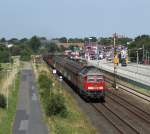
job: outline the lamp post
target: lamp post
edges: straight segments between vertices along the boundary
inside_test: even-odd
[[[13,47],[13,44],[8,44],[7,47],[9,50],[9,62],[11,62],[11,56],[10,49],[9,48]]]
[[[89,39],[89,45],[87,46],[90,46],[91,49],[91,44],[90,40],[92,40],[92,38],[91,37],[87,38]],[[91,57],[90,53],[90,50],[88,50],[88,57],[89,61]]]
[[[136,51],[137,55],[136,58],[137,56],[136,62],[137,60],[137,64],[138,66],[139,58],[138,50]]]
[[[144,49],[142,48],[138,48],[136,52],[137,54],[137,65],[139,62],[139,55],[138,51]]]
[[[89,46],[90,44],[90,40],[92,40],[92,38],[91,37],[87,38],[89,39]]]
[[[136,52],[137,54],[137,72],[138,74],[138,70],[139,58],[139,50],[142,50],[144,48],[138,48]]]
[[[127,42],[127,46],[128,54],[127,53],[128,57],[128,61],[130,61],[130,49],[129,48],[130,42]]]
[[[13,73],[14,75],[14,91],[16,87],[15,84],[17,83],[15,82],[16,78],[15,75],[16,77],[16,70],[17,72],[16,67],[16,63],[14,63]]]
[[[149,53],[146,49],[146,54],[147,64],[149,64],[150,56],[149,58]]]
[[[144,65],[145,53],[145,48],[143,44],[143,59],[142,60],[144,61],[142,61]]]

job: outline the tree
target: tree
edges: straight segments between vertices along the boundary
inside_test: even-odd
[[[103,38],[100,38],[99,44],[107,46],[112,44],[113,43],[113,39],[111,37],[105,38],[101,37]]]
[[[73,45],[69,45],[69,50],[74,51],[74,46]]]
[[[6,41],[6,39],[5,38],[1,38],[0,41],[1,43],[5,43]]]
[[[5,51],[0,51],[0,62],[5,62],[3,63],[9,62],[9,53],[6,49]]]
[[[3,68],[2,67],[1,62],[0,64],[0,70],[1,72]]]
[[[28,42],[28,39],[27,38],[23,38],[19,40],[20,44],[23,44]]]
[[[67,49],[62,45],[60,45],[59,50],[61,52],[63,52]]]
[[[52,53],[58,51],[59,50],[58,46],[54,43],[50,42],[52,43],[47,44],[46,47],[49,53],[50,52]]]
[[[89,37],[91,38],[91,42],[97,42],[97,38],[95,37]]]
[[[0,62],[5,62],[3,63],[8,62],[9,62],[9,53],[8,49],[5,45],[1,45],[0,48]]]
[[[134,41],[130,44],[129,45],[129,49],[133,49],[142,48],[144,44],[144,48],[148,50],[150,50],[150,36],[148,35],[142,35],[137,37],[136,37]]]
[[[65,37],[61,37],[63,38],[59,38],[59,42],[62,43],[67,43],[67,38]]]
[[[86,37],[84,38],[84,42],[97,42],[97,38],[95,37],[88,37],[90,38]]]
[[[16,38],[13,38],[7,41],[10,43],[13,44],[18,44],[19,42],[20,41]]]
[[[11,50],[11,55],[14,56],[20,55],[22,50],[24,49],[21,49],[21,46],[16,45],[10,48]]]
[[[31,55],[29,51],[26,49],[22,51],[20,57],[21,55],[20,59],[24,61],[29,61],[31,59]]]
[[[108,45],[106,46],[111,45],[113,44],[113,40],[115,40],[111,37],[104,37],[106,38],[103,37],[101,38],[100,38],[98,43],[102,45]],[[122,37],[123,38],[116,38],[116,45],[122,45],[127,46],[127,42],[131,42],[133,40],[131,38],[127,38],[126,36],[126,38]]]
[[[83,43],[85,41],[83,39],[79,38],[69,38],[68,41],[68,43]]]
[[[35,36],[34,36],[30,39],[29,44],[29,46],[35,54],[36,53],[37,53],[41,45],[40,40]]]

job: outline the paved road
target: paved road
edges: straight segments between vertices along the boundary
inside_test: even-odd
[[[21,75],[21,80],[19,93],[19,97],[18,102],[16,115],[15,120],[13,126],[13,134],[48,134],[48,130],[42,118],[42,114],[41,109],[39,104],[39,100],[37,96],[37,93],[35,83],[35,79],[30,65],[28,65],[22,70]]]

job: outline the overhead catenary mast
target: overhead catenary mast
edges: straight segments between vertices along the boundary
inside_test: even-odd
[[[113,58],[114,62],[113,60],[114,66],[114,83],[113,87],[116,89],[117,89],[116,86],[116,79],[117,69],[117,65],[115,61],[116,59],[116,42],[117,34],[115,32],[113,35],[113,41],[114,55],[114,60]]]

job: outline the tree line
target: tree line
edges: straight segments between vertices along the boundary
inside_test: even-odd
[[[75,38],[68,38],[64,37],[58,38],[54,38],[50,40],[49,40],[44,37],[43,37],[34,36],[29,39],[28,38],[24,38],[20,39],[14,38],[8,40],[4,38],[1,38],[0,41],[0,62],[9,62],[10,60],[10,56],[15,56],[19,55],[21,56],[21,60],[30,60],[30,56],[33,54],[38,54],[52,52],[62,52],[67,49],[63,46],[62,45],[58,46],[57,44],[58,42],[63,43],[76,43],[93,42],[97,42],[97,43],[105,46],[112,45],[113,43],[113,37],[103,37],[99,38],[95,37]],[[142,35],[135,38],[136,39],[128,38],[117,38],[116,41],[116,45],[122,45],[126,46],[130,49],[135,49],[135,50],[144,46],[145,50],[150,51],[150,35]],[[13,44],[13,46],[9,48],[8,48],[7,44]]]
[[[11,56],[16,56],[20,55],[21,56],[21,60],[27,61],[30,60],[30,56],[33,54],[39,54],[43,53],[60,51],[64,51],[66,49],[62,46],[57,47],[56,43],[49,41],[44,37],[40,37],[34,36],[33,37],[29,39],[25,38],[18,40],[20,39],[15,38],[9,39],[11,40],[6,40],[5,38],[1,38],[0,41],[0,63],[3,62],[9,62]],[[9,46],[10,44],[14,44],[10,47]]]

